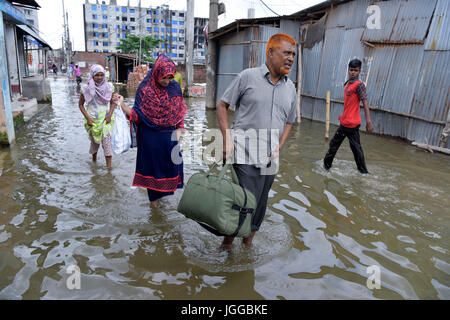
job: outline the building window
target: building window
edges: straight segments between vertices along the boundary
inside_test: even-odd
[[[180,29],[179,32],[180,34],[184,34],[184,29]]]
[[[120,17],[118,16],[116,16],[116,20],[119,21],[120,21]]]
[[[179,21],[179,25],[184,25],[184,22],[183,21]]]
[[[134,17],[130,17],[130,21],[133,22],[135,21],[135,18]]]
[[[172,57],[177,57],[177,54],[176,53],[172,53]]]
[[[108,46],[108,42],[103,42],[103,46]]]
[[[177,25],[178,23],[179,22],[174,20],[173,19],[172,24]]]
[[[94,37],[98,37],[99,33],[97,32],[95,32],[93,33]]]
[[[158,27],[154,27],[154,32],[158,32],[159,30],[159,28]]]
[[[161,44],[161,48],[165,48],[165,45],[163,44]]]
[[[159,13],[158,9],[157,11],[156,9],[154,12],[155,15],[158,15]]]
[[[120,11],[119,10],[118,6],[117,8],[116,6],[116,12]]]
[[[184,42],[184,38],[182,37],[180,37],[179,40],[180,42]]]
[[[177,37],[172,37],[172,41],[177,41]]]
[[[135,30],[135,26],[130,26],[130,30]]]
[[[180,45],[179,48],[180,50],[184,50],[184,45]]]
[[[184,55],[185,54],[179,54],[179,56],[181,59]]]
[[[102,28],[107,28],[107,24],[102,24]]]
[[[153,22],[155,23],[159,23],[159,19],[154,19]]]
[[[93,24],[93,28],[98,28],[98,24]]]
[[[156,34],[155,39],[159,39],[159,36],[157,35]]]
[[[127,11],[127,8],[122,8],[121,12],[122,11],[124,13],[128,12]]]
[[[101,6],[102,11],[107,11],[107,6]]]
[[[122,26],[122,30],[127,30],[127,26]]]
[[[164,32],[164,28],[161,28],[161,32]]]
[[[147,31],[151,32],[151,27],[147,27],[147,29],[146,27]]]
[[[147,23],[151,23],[151,19],[147,19]]]
[[[205,52],[202,51],[201,54],[201,56],[205,56]]]
[[[118,39],[119,37],[120,39],[120,34],[116,34]]]
[[[179,32],[178,31],[178,29],[176,29],[172,28],[172,32],[175,33]]]
[[[116,29],[120,29],[120,25],[116,25]]]
[[[93,44],[94,46],[98,46],[98,41],[94,41]]]
[[[96,5],[92,5],[91,8],[94,12],[95,11],[97,10],[97,6]]]
[[[126,38],[126,34],[123,34],[122,37],[124,40]]]
[[[135,9],[130,9],[130,13],[135,13]]]
[[[122,17],[122,21],[128,21],[127,17]]]
[[[103,33],[102,36],[104,37],[108,37],[108,33]]]
[[[165,40],[165,37],[163,36],[160,37],[162,38],[160,39]]]
[[[147,14],[150,15],[151,15],[151,10],[147,10]]]
[[[116,42],[116,45],[119,46],[120,44],[120,42]]]
[[[103,19],[107,19],[107,16],[105,15],[103,15]]]
[[[172,45],[172,49],[177,49],[177,45]]]
[[[158,55],[158,53],[156,51],[154,54],[154,57],[157,57]]]

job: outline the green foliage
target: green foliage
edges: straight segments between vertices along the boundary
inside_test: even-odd
[[[141,46],[141,61],[152,62],[156,61],[152,57],[151,51],[160,43],[164,41],[154,38],[153,36],[149,36],[139,37],[135,35],[130,35],[124,39],[120,39],[120,45],[116,47],[117,50],[121,50],[122,53],[132,53],[138,55],[139,53],[140,42],[140,38],[142,39]]]

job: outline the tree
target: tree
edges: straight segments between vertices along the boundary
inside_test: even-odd
[[[141,48],[141,61],[152,62],[156,61],[152,56],[151,51],[160,43],[164,40],[157,39],[152,36],[147,36],[141,37],[134,35],[129,35],[128,37],[120,40],[120,45],[116,47],[117,50],[121,50],[122,53],[132,53],[137,55],[139,54],[140,40],[142,37]]]

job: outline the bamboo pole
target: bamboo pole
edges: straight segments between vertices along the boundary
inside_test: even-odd
[[[329,139],[329,135],[330,117],[330,92],[328,89],[326,97],[326,128],[325,139],[327,140]]]
[[[297,63],[298,67],[297,74],[297,122],[301,124],[301,97],[302,77],[302,46],[300,42],[298,45],[298,59]]]

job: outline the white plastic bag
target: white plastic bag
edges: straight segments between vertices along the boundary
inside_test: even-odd
[[[131,138],[130,129],[125,115],[121,108],[117,106],[114,111],[114,115],[115,117],[112,135],[111,139],[112,149],[115,154],[119,154],[125,152],[130,148],[131,144]]]

